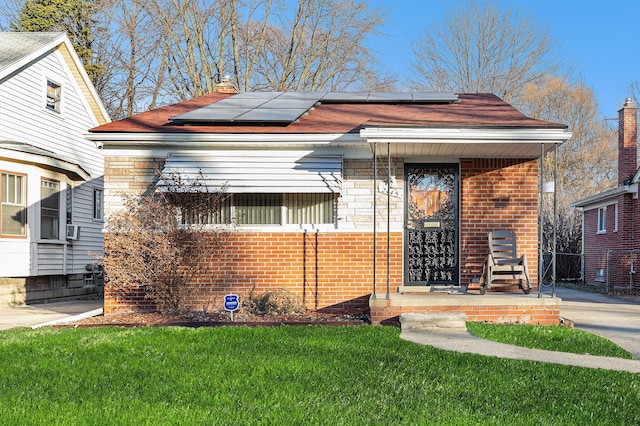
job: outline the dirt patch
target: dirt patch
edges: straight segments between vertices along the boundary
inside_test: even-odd
[[[362,312],[323,313],[312,311],[297,313],[273,315],[255,315],[239,313],[234,313],[233,322],[229,312],[224,311],[220,312],[192,312],[174,313],[152,312],[140,312],[122,313],[107,315],[99,315],[63,325],[69,327],[77,327],[81,328],[107,326],[134,327],[174,326],[196,327],[229,326],[268,326],[291,325],[361,325],[369,323],[368,313]]]

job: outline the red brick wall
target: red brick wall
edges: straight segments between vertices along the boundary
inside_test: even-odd
[[[610,287],[640,286],[640,257],[638,253],[625,253],[621,251],[640,250],[637,227],[639,210],[638,206],[639,200],[633,198],[632,194],[623,194],[618,197],[618,231],[615,230],[615,204],[606,205],[606,233],[597,233],[598,213],[598,208],[591,209],[584,212],[584,282],[605,285],[604,281],[596,281],[596,271],[602,268],[605,272],[605,282],[608,274]],[[639,273],[630,275],[631,261]],[[611,250],[609,265],[607,265],[607,253]]]
[[[229,250],[234,256],[223,265],[218,265],[212,259],[211,270],[221,270],[218,276],[207,275],[200,278],[198,295],[186,305],[194,309],[222,309],[224,295],[232,292],[239,295],[241,299],[248,296],[251,291],[258,295],[270,290],[285,289],[296,294],[312,309],[331,310],[368,307],[368,299],[373,289],[373,233],[355,232],[325,232],[313,233],[291,232],[247,233],[239,232],[232,237]],[[105,294],[105,314],[136,309],[154,310],[154,305],[144,298],[143,293],[134,293],[129,301],[113,297],[108,285]],[[402,235],[394,232],[391,236],[390,267],[390,291],[395,291],[402,281]],[[386,233],[377,237],[377,291],[383,298],[386,291]]]
[[[480,278],[482,265],[488,253],[488,245],[487,234],[493,230],[504,229],[515,231],[517,235],[518,254],[526,254],[531,281],[536,285],[538,273],[538,205],[539,201],[538,176],[538,160],[531,161],[508,159],[462,159],[461,164],[461,225],[460,229],[461,241],[460,253],[461,265],[461,281],[464,286],[471,283],[473,278]]]
[[[467,315],[467,321],[474,322],[485,322],[499,324],[503,323],[549,325],[558,325],[560,316],[560,305],[551,306],[543,304],[519,305],[498,304],[491,306],[470,304],[466,305],[462,304],[453,306],[427,306],[403,307],[394,306],[382,307],[371,307],[371,325],[399,325],[399,316],[404,313],[413,314],[454,314],[463,313]]]

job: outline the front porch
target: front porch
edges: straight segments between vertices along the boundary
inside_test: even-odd
[[[468,321],[479,321],[493,323],[507,323],[549,325],[558,325],[560,321],[560,311],[561,299],[550,294],[544,294],[540,297],[536,289],[526,296],[522,291],[491,291],[481,296],[478,290],[467,290],[463,287],[447,292],[430,292],[428,288],[413,288],[401,287],[397,291],[387,294],[378,294],[369,300],[370,313],[372,325],[399,325],[399,315],[408,313],[415,314],[465,314]]]

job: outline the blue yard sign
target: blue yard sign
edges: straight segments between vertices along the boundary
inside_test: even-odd
[[[225,296],[224,302],[224,306],[225,310],[232,312],[238,309],[239,307],[239,300],[237,295],[235,294],[229,294]]]

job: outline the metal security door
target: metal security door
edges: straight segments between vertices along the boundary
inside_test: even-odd
[[[458,164],[405,164],[405,191],[406,195],[405,218],[406,229],[405,234],[405,285],[458,285]]]

